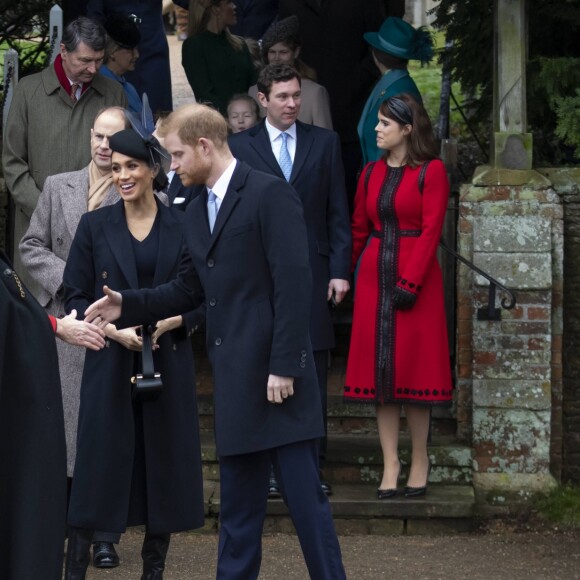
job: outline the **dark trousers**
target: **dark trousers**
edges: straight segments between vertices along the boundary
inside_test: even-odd
[[[251,580],[258,579],[262,556],[262,531],[266,513],[270,467],[272,462],[286,504],[295,527],[311,578],[318,580],[337,580],[346,578],[339,545],[332,518],[329,502],[320,485],[316,440],[308,440],[250,454],[220,457],[220,530],[217,573],[217,580]]]
[[[318,453],[320,470],[323,468],[326,460],[327,448],[327,389],[328,367],[328,362],[329,350],[318,350],[313,353],[322,407],[323,420],[324,422],[325,436],[318,440]]]

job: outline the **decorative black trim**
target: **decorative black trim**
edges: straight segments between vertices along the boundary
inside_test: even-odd
[[[377,199],[377,213],[383,226],[378,255],[378,272],[379,286],[375,344],[375,375],[376,401],[380,403],[393,400],[396,323],[395,309],[392,300],[393,290],[396,286],[400,229],[394,206],[395,195],[403,177],[405,167],[393,168],[389,167]]]

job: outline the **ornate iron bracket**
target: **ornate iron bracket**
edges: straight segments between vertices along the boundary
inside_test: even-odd
[[[453,256],[459,261],[467,266],[472,270],[489,281],[489,291],[487,307],[477,309],[477,320],[497,321],[501,321],[501,309],[495,308],[496,288],[508,296],[501,299],[501,308],[508,310],[513,309],[516,304],[516,296],[513,292],[468,260],[453,250],[441,240],[440,247]]]

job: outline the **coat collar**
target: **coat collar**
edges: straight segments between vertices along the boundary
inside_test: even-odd
[[[127,227],[123,202],[119,201],[111,207],[110,213],[103,228],[104,234],[120,269],[123,273],[130,289],[139,289],[138,276],[132,246],[131,235]],[[181,256],[183,244],[182,237],[174,234],[180,223],[169,209],[164,206],[156,196],[156,202],[158,207],[159,225],[159,244],[154,281],[154,285],[158,285],[168,280],[170,273]]]
[[[88,202],[89,180],[89,172],[88,166],[79,171],[73,172],[66,174],[66,182],[62,189],[62,208],[64,219],[72,240],[75,235],[77,227],[82,215],[87,212]],[[101,207],[113,204],[119,200],[119,196],[114,186],[111,186],[101,203]]]
[[[232,213],[239,202],[241,198],[241,192],[244,186],[251,167],[245,163],[237,159],[237,164],[229,184],[226,194],[218,212],[213,232],[210,235],[207,213],[207,189],[204,195],[197,196],[191,203],[186,213],[187,217],[192,219],[191,229],[195,232],[195,236],[200,238],[205,257],[210,253],[217,242]]]
[[[271,170],[273,174],[283,179],[285,179],[279,164],[273,153],[268,132],[265,125],[265,120],[262,120],[259,124],[249,129],[250,145],[256,152],[266,163]],[[296,151],[289,183],[292,184],[300,174],[309,155],[314,141],[310,124],[309,125],[296,120]]]
[[[53,94],[62,88],[59,80],[53,65],[51,65],[42,70],[40,74],[45,91],[47,95]],[[107,87],[109,83],[116,83],[113,80],[105,78],[104,76],[97,73],[91,82],[81,98],[79,102],[85,97],[85,93],[94,90],[102,96],[106,93]],[[74,104],[67,93],[63,88],[62,93],[63,100],[72,106]]]

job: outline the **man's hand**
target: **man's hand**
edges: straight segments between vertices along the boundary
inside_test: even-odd
[[[76,319],[77,313],[75,309],[70,314],[60,319],[56,319],[57,323],[56,334],[59,338],[70,344],[80,346],[98,351],[105,346],[104,333],[102,329],[95,325],[85,321],[80,321]]]
[[[85,312],[85,321],[94,323],[103,328],[110,322],[112,322],[120,318],[122,309],[122,295],[118,292],[112,290],[104,285],[103,290],[106,295],[89,306]]]
[[[330,279],[328,287],[328,293],[327,300],[331,300],[334,295],[334,302],[337,306],[344,298],[347,293],[350,289],[350,285],[348,280],[338,279]]]
[[[283,403],[285,399],[293,395],[294,393],[293,385],[294,379],[293,377],[283,377],[270,374],[268,378],[267,393],[268,401],[272,403]]]

